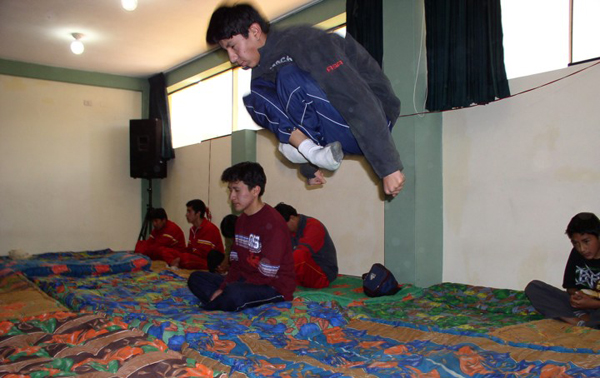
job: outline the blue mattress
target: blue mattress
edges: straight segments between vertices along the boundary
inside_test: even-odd
[[[0,277],[15,272],[20,272],[30,278],[56,275],[76,277],[132,272],[151,269],[151,260],[143,255],[126,251],[113,251],[109,248],[101,250],[74,252],[51,252],[35,255],[28,259],[22,260],[14,260],[7,256],[0,257]]]

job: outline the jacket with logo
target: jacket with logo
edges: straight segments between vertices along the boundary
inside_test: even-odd
[[[252,70],[252,79],[261,78],[275,82],[280,68],[288,64],[294,64],[311,75],[326,93],[329,101],[340,113],[349,125],[365,157],[369,162],[380,179],[403,168],[400,158],[388,127],[388,121],[395,124],[400,112],[400,101],[394,93],[389,80],[369,53],[348,34],[346,38],[308,26],[295,26],[279,30],[272,28],[268,34],[266,43],[259,51],[261,57],[259,65]]]

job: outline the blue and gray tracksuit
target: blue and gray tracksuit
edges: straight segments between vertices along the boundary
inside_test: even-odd
[[[258,50],[261,55],[260,64],[252,70],[251,94],[244,98],[245,105],[256,123],[274,132],[282,143],[287,143],[292,130],[297,127],[321,146],[339,140],[346,154],[363,154],[380,178],[403,168],[390,132],[400,112],[400,102],[393,92],[391,84],[375,60],[348,34],[346,38],[307,26],[295,26],[282,30],[270,29],[265,46]]]

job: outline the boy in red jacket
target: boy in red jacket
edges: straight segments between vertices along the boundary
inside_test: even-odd
[[[153,229],[148,239],[138,241],[135,248],[136,252],[141,253],[149,257],[153,260],[160,260],[165,261],[170,265],[173,256],[185,251],[185,237],[181,228],[176,224],[168,219],[166,212],[163,208],[156,208],[151,210],[148,216],[152,223]]]
[[[210,211],[203,201],[199,199],[195,199],[187,202],[186,207],[186,218],[188,222],[192,224],[189,233],[189,239],[187,251],[176,256],[170,265],[180,268],[187,269],[193,269],[214,271],[224,258],[224,247],[219,229],[211,221]]]
[[[323,288],[327,287],[336,279],[338,272],[336,249],[334,244],[326,228],[319,220],[302,214],[298,214],[295,208],[284,203],[279,203],[275,208],[284,218],[292,235],[292,243],[295,266],[295,271],[297,284],[309,288]]]

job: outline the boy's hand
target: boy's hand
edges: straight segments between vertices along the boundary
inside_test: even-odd
[[[395,197],[402,189],[405,181],[405,177],[403,173],[399,170],[398,170],[388,175],[383,178],[383,186],[385,194]]]
[[[580,309],[596,309],[600,308],[600,301],[588,295],[587,295],[580,291],[576,291],[570,298],[570,303],[573,308]]]
[[[210,299],[210,301],[212,301],[220,295],[222,294],[223,290],[221,289],[217,289],[212,295]]]
[[[229,262],[227,258],[225,258],[221,264],[216,268],[216,272],[219,274],[223,274],[222,275],[227,273],[229,269]]]

